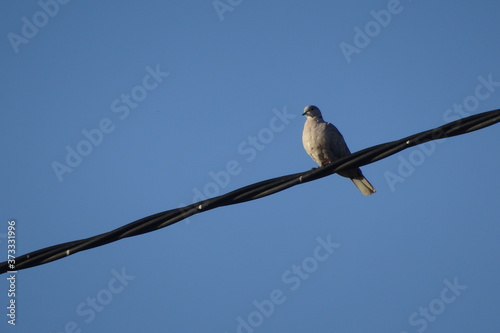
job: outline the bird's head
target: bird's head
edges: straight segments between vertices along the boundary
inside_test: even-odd
[[[309,118],[322,118],[321,112],[320,112],[319,108],[313,105],[309,105],[304,108],[304,111],[302,115],[304,115]]]

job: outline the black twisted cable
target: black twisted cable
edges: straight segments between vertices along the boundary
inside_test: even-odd
[[[340,171],[373,163],[403,150],[430,141],[460,135],[481,129],[494,124],[500,121],[500,108],[458,120],[433,129],[412,135],[402,139],[370,147],[352,154],[326,166],[313,169],[309,171],[292,174],[263,181],[235,190],[226,194],[192,204],[185,207],[170,210],[148,216],[108,232],[88,238],[56,245],[42,249],[17,257],[15,267],[9,267],[8,261],[0,263],[0,274],[13,270],[20,270],[44,264],[86,250],[114,242],[123,238],[135,236],[169,226],[195,214],[223,206],[241,203],[261,198],[284,190],[296,185],[319,179]]]

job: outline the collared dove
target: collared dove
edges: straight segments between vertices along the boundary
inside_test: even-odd
[[[330,123],[325,122],[319,109],[314,105],[305,106],[303,115],[307,117],[304,127],[302,138],[304,148],[314,161],[321,166],[326,165],[351,154],[349,149],[346,144],[342,135],[336,127]],[[355,168],[339,172],[339,175],[350,178],[363,195],[371,195],[377,191],[364,176],[359,168]]]

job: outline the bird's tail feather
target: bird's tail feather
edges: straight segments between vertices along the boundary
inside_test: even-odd
[[[351,178],[352,181],[355,185],[362,193],[363,195],[367,196],[372,194],[376,192],[376,190],[375,189],[367,179],[363,177],[364,178]]]

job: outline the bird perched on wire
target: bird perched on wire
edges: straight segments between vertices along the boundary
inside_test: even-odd
[[[326,165],[351,154],[350,150],[346,144],[342,135],[336,127],[332,124],[324,121],[320,110],[316,106],[310,105],[305,107],[303,115],[307,117],[304,127],[302,138],[304,148],[314,161],[321,166]],[[371,195],[377,191],[364,176],[359,168],[354,168],[339,172],[339,175],[350,178],[363,195]]]

